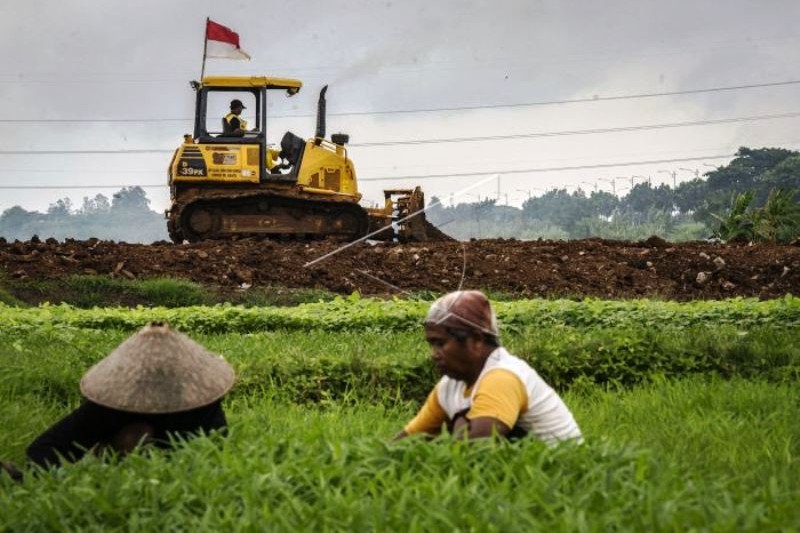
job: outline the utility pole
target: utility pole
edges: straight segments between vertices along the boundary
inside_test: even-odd
[[[690,169],[682,167],[677,170],[680,170],[690,172],[694,174],[695,179],[699,179],[699,169],[695,168],[696,169]]]
[[[501,197],[501,176],[499,173],[497,176],[497,201],[499,204]]]
[[[454,207],[454,193],[451,192],[450,195],[450,206],[451,208]]]
[[[664,173],[669,175],[672,177],[673,185],[673,189],[676,189],[677,185],[676,178],[677,173],[676,171],[658,170],[657,173]]]
[[[601,181],[609,183],[612,185],[612,193],[615,197],[616,195],[616,189],[615,182],[616,184],[616,179],[621,179],[619,178],[612,178],[608,179],[604,178],[599,178],[599,181]]]

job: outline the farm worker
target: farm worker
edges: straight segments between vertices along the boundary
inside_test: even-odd
[[[439,372],[443,375],[414,419],[409,422],[396,438],[402,438],[415,433],[439,434],[444,423],[456,435],[471,438],[487,437],[495,434],[512,439],[532,435],[550,444],[569,439],[582,440],[581,432],[571,412],[556,392],[523,360],[511,354],[501,346],[496,317],[486,296],[479,291],[458,291],[446,295],[432,303],[424,323],[426,339],[432,350],[431,357]]]
[[[223,135],[242,136],[247,130],[247,123],[240,115],[243,109],[246,109],[241,100],[235,99],[230,102],[230,111],[223,119]]]
[[[110,354],[91,368],[80,381],[80,390],[87,399],[81,406],[41,434],[27,449],[28,459],[41,466],[57,465],[61,459],[71,461],[78,460],[88,451],[99,453],[109,449],[124,455],[142,443],[150,443],[163,448],[170,447],[169,435],[183,438],[226,428],[226,419],[220,401],[234,383],[234,370],[222,357],[212,353],[186,336],[158,323],[152,323],[126,340]]]

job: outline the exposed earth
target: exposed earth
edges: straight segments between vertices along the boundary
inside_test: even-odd
[[[304,265],[341,247],[342,243],[328,241],[299,243],[248,240],[177,245],[163,242],[148,245],[117,243],[97,240],[60,242],[53,239],[6,243],[0,238],[0,275],[9,280],[44,280],[84,274],[130,278],[179,277],[214,286],[246,289],[253,286],[277,286],[327,289],[338,293],[387,294],[424,291],[444,292],[459,288],[478,288],[520,297],[590,296],[609,298],[654,297],[679,300],[727,298],[737,296],[776,298],[788,293],[800,294],[800,246],[748,245],[726,245],[702,242],[671,244],[655,237],[639,243],[598,240],[554,241],[487,240],[464,242],[436,242],[417,244],[362,243],[343,250],[313,265]]]

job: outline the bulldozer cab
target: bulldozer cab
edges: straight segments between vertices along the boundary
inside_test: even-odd
[[[267,114],[266,115],[268,93],[279,91],[291,96],[297,93],[302,85],[301,81],[285,78],[257,77],[231,77],[216,76],[203,78],[201,82],[193,82],[192,85],[196,92],[195,120],[193,138],[198,144],[213,145],[251,145],[248,154],[257,150],[259,165],[259,176],[269,176],[277,154],[282,150],[287,154],[295,153],[294,164],[299,160],[297,141],[292,134],[283,135],[280,148],[268,149],[267,142],[277,143],[279,133],[272,134],[268,129]],[[246,108],[239,117],[247,123],[245,131],[239,134],[231,134],[226,117],[230,109],[230,102],[235,99],[241,100]]]

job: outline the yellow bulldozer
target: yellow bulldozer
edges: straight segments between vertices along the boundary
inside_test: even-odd
[[[424,208],[424,196],[420,188],[385,190],[383,208],[364,208],[359,203],[362,197],[358,190],[355,168],[347,153],[348,134],[337,133],[326,139],[326,86],[321,90],[318,103],[316,131],[313,138],[304,140],[290,132],[283,134],[279,144],[269,144],[277,139],[267,125],[267,99],[276,91],[285,91],[289,97],[298,92],[303,84],[298,80],[268,77],[211,76],[191,83],[196,95],[194,132],[184,136],[184,141],[174,154],[168,170],[171,200],[171,206],[166,213],[169,236],[174,242],[261,237],[291,240],[326,238],[351,240],[379,231],[371,238],[404,242],[449,239],[426,220],[424,212],[404,220],[408,216]],[[243,94],[254,109],[255,120],[252,128],[230,129],[230,115],[219,120],[208,116],[210,101],[218,102]]]

